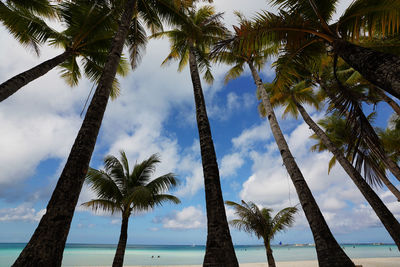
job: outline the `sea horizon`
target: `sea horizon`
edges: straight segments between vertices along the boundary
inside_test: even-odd
[[[205,251],[205,245],[188,244],[176,245],[170,245],[128,244],[126,250],[124,264],[128,266],[137,265],[193,265],[202,264]],[[117,244],[111,244],[69,243],[67,243],[64,251],[63,262],[62,266],[106,266],[111,265]],[[340,244],[346,253],[352,258],[377,258],[400,257],[400,253],[394,243],[344,243]],[[294,261],[317,260],[314,244],[292,244],[272,245],[274,256],[276,261]],[[263,245],[236,245],[234,247],[239,263],[254,263],[266,261],[265,250]],[[13,263],[26,244],[27,243],[8,243],[0,242],[0,267],[9,266]]]

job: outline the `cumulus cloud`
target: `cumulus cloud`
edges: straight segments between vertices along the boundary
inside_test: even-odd
[[[45,213],[46,209],[37,210],[33,208],[31,204],[27,203],[24,203],[14,208],[6,208],[0,209],[0,220],[1,222],[10,221],[19,221],[34,222],[38,222]]]
[[[244,163],[244,161],[240,154],[238,153],[232,153],[234,154],[229,154],[224,156],[221,161],[221,163],[220,172],[222,177],[226,177],[234,175],[237,169],[241,167]]]
[[[241,150],[247,150],[252,148],[257,142],[262,141],[266,141],[270,136],[271,135],[265,123],[263,123],[259,125],[256,125],[248,129],[245,129],[239,136],[232,139],[233,146],[238,149]]]
[[[381,226],[380,221],[351,180],[339,165],[335,166],[328,176],[328,162],[332,156],[329,152],[317,153],[310,153],[308,149],[313,141],[308,138],[310,131],[306,123],[300,123],[287,137],[287,141],[292,152],[327,222],[333,231],[337,233],[347,233],[364,228]],[[241,199],[254,202],[260,205],[278,210],[288,206],[296,205],[299,201],[294,186],[284,166],[273,139],[267,140],[271,144],[267,146],[265,151],[253,149],[248,153],[252,163],[252,175],[244,182],[239,195]],[[396,217],[400,218],[400,211],[394,197],[386,191],[380,190],[381,197]],[[302,212],[297,215],[296,227],[307,227],[307,222]],[[250,143],[257,136],[242,139],[250,140],[243,143]],[[235,137],[232,141],[241,139]]]
[[[182,230],[195,229],[204,228],[206,224],[206,217],[204,213],[199,207],[190,206],[185,208],[180,211],[175,211],[171,214],[164,217],[157,217],[152,221],[155,223],[162,223],[163,227],[164,228],[176,230]]]

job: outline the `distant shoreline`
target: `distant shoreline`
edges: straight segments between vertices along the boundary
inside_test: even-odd
[[[398,267],[399,263],[400,257],[393,257],[391,258],[360,258],[352,259],[356,265],[362,265],[362,267]],[[281,262],[277,261],[276,263],[277,267],[318,267],[318,261],[283,261]],[[136,265],[132,266],[125,266],[128,267],[183,267],[181,266],[190,267],[201,267],[201,265]],[[244,263],[239,265],[241,267],[267,267],[267,263]],[[105,266],[96,266],[99,267],[107,267]],[[94,267],[92,266],[84,266],[87,267]],[[67,267],[69,266],[64,266]]]

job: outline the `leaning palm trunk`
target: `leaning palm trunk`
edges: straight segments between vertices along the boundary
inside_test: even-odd
[[[378,90],[378,94],[382,99],[384,101],[389,105],[393,108],[392,109],[396,112],[396,114],[400,116],[400,106],[390,97],[384,92],[382,90]]]
[[[367,48],[355,45],[343,40],[335,40],[333,43],[334,51],[352,67],[360,73],[365,78],[370,82],[399,99],[400,99],[400,57],[395,55],[390,54],[377,51]]]
[[[0,102],[6,99],[18,91],[22,87],[26,85],[32,81],[44,75],[51,70],[57,66],[62,63],[73,54],[69,51],[65,51],[65,52],[36,66],[11,78],[0,85]]]
[[[264,244],[266,251],[268,267],[276,267],[275,261],[273,256],[273,252],[269,243],[265,242],[264,243]]]
[[[258,90],[261,94],[262,100],[271,129],[279,149],[284,164],[292,180],[301,204],[312,232],[314,238],[319,265],[321,267],[340,267],[354,267],[354,263],[350,259],[343,251],[332,234],[311,192],[306,182],[291,153],[280,128],[274,112],[268,95],[264,88],[260,77],[252,62],[248,62],[250,69]]]
[[[122,218],[121,231],[119,241],[116,252],[113,262],[112,267],[122,267],[123,265],[124,257],[127,241],[127,234],[128,226],[129,216],[123,216]]]
[[[219,266],[234,267],[238,266],[238,262],[235,253],[227,221],[223,198],[220,183],[219,171],[209,123],[206,108],[204,97],[202,90],[194,48],[192,46],[189,52],[189,64],[194,93],[196,112],[196,116],[199,135],[202,161],[204,178],[207,216],[207,228],[208,232],[207,237],[206,251],[203,266]]]
[[[346,172],[371,206],[392,238],[395,242],[400,251],[400,224],[374,191],[363,178],[361,175],[354,167],[336,147],[325,133],[312,119],[308,114],[304,108],[300,103],[296,102],[297,107],[304,120],[310,128],[314,131],[324,144],[333,154]],[[396,191],[392,193],[399,199],[399,192],[396,188]]]
[[[129,0],[126,4],[121,20],[119,28],[113,40],[111,48],[101,77],[83,122],[70,153],[68,159],[48,204],[46,213],[42,218],[32,237],[16,261],[13,266],[50,266],[54,267],[61,266],[62,257],[71,222],[88,167],[110,94],[110,90],[115,76],[125,40],[128,32],[129,26],[133,13],[136,0]]]

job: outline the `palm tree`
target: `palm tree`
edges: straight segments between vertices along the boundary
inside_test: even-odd
[[[145,8],[142,13],[136,12],[136,17],[140,16],[150,26],[157,15],[169,22],[173,22],[176,9],[174,3],[180,2],[175,0],[142,0],[139,5],[139,0],[128,0],[123,3],[118,12],[120,20],[118,29],[115,34],[100,78],[80,129],[71,150],[65,166],[62,172],[48,204],[45,213],[30,240],[13,265],[14,266],[61,266],[63,252],[74,212],[84,180],[88,170],[90,161],[104,114],[110,95],[111,90],[120,60],[123,47],[127,41],[128,33],[132,27],[131,23],[136,21],[134,15],[138,7]],[[152,15],[146,16],[148,10],[154,11]],[[137,51],[135,43],[131,52]],[[120,1],[111,2],[117,4],[122,4]],[[189,2],[184,0],[184,4]]]
[[[326,43],[333,54],[343,59],[370,82],[400,99],[400,60],[399,56],[379,47],[382,43],[376,43],[377,40],[389,40],[398,47],[398,41],[394,41],[398,37],[400,22],[399,18],[400,2],[396,0],[354,0],[336,22],[329,24],[336,9],[337,0],[332,1],[322,0],[269,0],[281,10],[277,15],[270,12],[264,12],[256,17],[257,25],[252,32],[246,39],[251,39],[258,44],[272,41],[282,44],[300,53],[306,51],[310,54],[321,53],[326,53]],[[320,51],[311,48],[317,44],[321,48]]]
[[[30,69],[15,76],[0,84],[0,102],[6,99],[16,92],[22,87],[34,80],[44,75],[49,71],[58,66],[62,68],[61,76],[66,80],[69,85],[76,86],[82,73],[77,62],[78,57],[81,57],[85,75],[94,82],[98,81],[106,59],[112,38],[118,25],[113,16],[112,11],[107,5],[101,5],[88,1],[79,1],[77,2],[66,2],[59,5],[57,9],[61,21],[65,24],[66,28],[63,32],[58,33],[46,25],[42,26],[52,33],[47,36],[50,45],[63,48],[64,52]],[[117,73],[124,76],[127,72],[128,66],[125,59],[121,57]],[[118,83],[116,79],[113,84],[112,97],[118,95]]]
[[[393,114],[390,119],[388,126],[385,130],[379,129],[378,132],[379,136],[381,139],[384,146],[385,150],[393,161],[398,162],[400,161],[400,118],[397,114]]]
[[[267,257],[268,266],[272,267],[276,266],[271,247],[271,242],[277,233],[285,230],[293,225],[294,221],[294,216],[298,211],[297,207],[288,207],[281,210],[273,217],[271,215],[272,209],[263,208],[260,210],[257,205],[252,202],[247,203],[242,200],[242,205],[231,201],[224,202],[229,206],[233,206],[236,215],[240,218],[229,221],[230,225],[238,229],[255,235],[258,239],[262,238],[263,239]]]
[[[272,92],[271,101],[273,105],[285,105],[285,114],[289,113],[296,117],[300,113],[306,123],[315,133],[326,147],[334,156],[337,161],[338,161],[371,206],[397,245],[400,251],[400,224],[379,197],[369,185],[359,172],[349,161],[335,144],[330,139],[326,133],[315,123],[302,104],[304,103],[313,104],[318,108],[318,100],[313,93],[312,85],[303,80],[284,90],[275,91],[272,84],[266,84],[266,90]],[[388,185],[389,190],[400,200],[400,193],[389,181],[385,175],[383,180],[383,182]],[[261,103],[260,110],[263,111],[263,107]]]
[[[243,44],[240,36],[252,27],[251,22],[241,19],[240,27],[234,27],[235,31],[235,35],[225,40],[218,43],[213,50],[213,55],[217,60],[226,62],[235,65],[228,73],[228,77],[238,77],[244,68],[244,63],[249,66],[251,73],[261,97],[271,129],[282,158],[284,164],[294,185],[301,204],[311,229],[315,242],[318,259],[320,266],[355,266],[350,259],[344,252],[335,239],[330,230],[298,166],[290,150],[281,130],[270,101],[270,97],[264,89],[262,81],[257,71],[262,67],[262,63],[266,56],[268,56],[270,51],[263,55],[262,48],[254,49],[254,46]],[[274,44],[266,49],[274,51]]]
[[[52,32],[42,18],[54,19],[56,16],[56,10],[50,2],[49,0],[30,0],[26,1],[14,0],[7,0],[5,1],[0,1],[0,21],[13,36],[16,39],[23,45],[33,50],[38,54],[40,51],[39,46],[44,43]]]
[[[183,11],[187,18],[177,25],[177,28],[172,30],[158,33],[152,36],[158,38],[166,35],[170,40],[171,44],[171,52],[163,63],[173,59],[179,59],[179,70],[182,70],[187,63],[189,63],[195,102],[197,124],[199,135],[204,178],[206,200],[207,220],[207,240],[205,257],[203,262],[203,266],[238,266],[238,265],[228,226],[221,189],[219,171],[207,113],[206,106],[199,74],[199,69],[205,71],[205,76],[206,81],[211,82],[212,78],[210,67],[207,57],[209,46],[224,36],[226,30],[221,21],[221,14],[216,14],[213,7],[209,6],[203,6],[196,11],[191,8]]]
[[[177,185],[176,175],[169,173],[153,179],[151,177],[155,170],[156,165],[160,160],[156,153],[139,164],[135,164],[132,170],[130,170],[127,157],[122,150],[120,160],[111,155],[107,156],[104,160],[104,171],[90,168],[86,177],[87,182],[99,198],[81,204],[96,211],[99,209],[113,214],[119,212],[122,216],[122,220],[121,231],[118,245],[112,267],[122,267],[127,240],[129,218],[132,213],[138,211],[146,211],[169,201],[176,204],[181,203],[177,197],[164,193]]]

